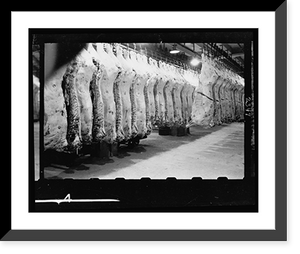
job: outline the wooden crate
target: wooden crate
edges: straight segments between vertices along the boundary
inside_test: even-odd
[[[101,142],[93,142],[91,146],[91,156],[101,158],[109,158],[110,156],[110,145],[107,143],[103,141],[99,141]]]
[[[170,135],[170,127],[160,127],[159,130],[159,135]]]
[[[170,128],[170,135],[173,136],[177,136],[178,131],[176,130],[179,128],[174,126]]]
[[[177,136],[186,136],[187,135],[187,131],[186,127],[181,127],[181,126],[177,128]]]
[[[118,156],[118,150],[119,144],[116,142],[112,144],[110,144],[110,154],[111,158],[113,156]]]

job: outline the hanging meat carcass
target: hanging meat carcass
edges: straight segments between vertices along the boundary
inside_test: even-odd
[[[150,99],[152,103],[153,102],[153,98],[149,98],[153,95],[153,91],[148,92],[148,81],[153,75],[153,71],[149,65],[147,56],[143,55],[138,55],[137,60],[139,62],[141,69],[143,72],[143,91],[145,106],[142,102],[142,108],[144,112],[139,112],[145,116],[145,122],[143,122],[143,128],[146,127],[146,132],[143,137],[145,137],[150,134],[152,129],[152,125],[150,119],[150,111],[149,113],[150,107]]]
[[[104,106],[100,84],[102,77],[104,68],[105,68],[101,62],[99,55],[93,47],[89,47],[88,50],[92,57],[93,65],[94,63],[95,67],[90,84],[90,93],[93,106],[93,117],[92,134],[92,138],[93,142],[100,142],[105,136],[106,135],[104,125]]]
[[[187,102],[187,118],[186,116],[187,125],[189,125],[192,121],[192,111],[194,99],[194,95],[195,87],[198,86],[198,81],[197,81],[195,73],[191,70],[186,70],[184,73],[184,77],[188,83],[187,88],[186,96]]]
[[[63,76],[62,85],[63,92],[64,96],[67,113],[67,133],[66,137],[68,144],[69,149],[72,150],[80,149],[82,145],[81,132],[81,125],[80,108],[77,91],[76,86],[76,78],[79,67],[78,63],[75,59],[70,62],[67,67],[66,71]]]
[[[161,67],[164,63],[161,61],[159,61],[159,66],[158,70],[160,78],[154,88],[154,92],[156,111],[155,120],[156,124],[160,127],[164,126],[165,120],[165,116],[166,112],[165,107],[164,88],[166,83],[167,83],[167,77],[161,68]]]
[[[231,79],[227,78],[225,83],[222,86],[220,92],[222,100],[221,99],[222,117],[222,122],[228,123],[229,121],[230,123],[229,112],[229,88],[230,80]]]
[[[157,77],[156,82],[153,83],[153,89],[154,107],[154,115],[153,124],[159,126],[157,125],[161,125],[160,120],[160,103],[158,91],[160,86],[160,90],[161,90],[163,89],[162,84],[164,81],[162,80],[163,78],[161,74],[161,72],[159,68],[159,61],[153,60],[153,69],[156,74],[157,72]],[[147,89],[151,91],[151,88]],[[162,86],[162,89],[161,88]]]
[[[225,80],[218,74],[218,78],[216,82],[212,85],[213,110],[213,114],[211,119],[212,125],[212,126],[220,124],[219,123],[219,109],[220,105],[219,96],[219,88],[222,83]]]
[[[154,87],[157,86],[157,85],[159,78],[155,65],[155,60],[151,58],[149,58],[149,62],[150,76],[148,80],[147,80],[145,92],[145,100],[147,97],[148,103],[146,103],[146,121],[147,131],[151,130],[152,129],[152,125],[154,125],[155,115],[155,104]]]
[[[177,74],[176,79],[173,90],[172,91],[173,102],[174,116],[174,120],[175,124],[177,127],[183,124],[182,107],[181,93],[184,85],[184,80],[182,76],[181,76],[179,72],[180,71],[178,68],[177,71],[175,73]]]
[[[229,91],[228,95],[229,99],[229,117],[230,121],[234,121],[235,119],[235,109],[234,96],[234,92],[235,86],[233,82],[234,82],[233,79],[230,79],[229,86]]]
[[[126,59],[128,63],[131,67],[134,73],[132,81],[130,85],[129,91],[131,110],[131,117],[130,115],[131,123],[131,137],[129,138],[134,138],[136,137],[138,133],[137,120],[137,108],[136,89],[136,84],[139,80],[139,76],[137,72],[135,66],[135,62],[131,59],[133,58],[133,54],[132,51],[129,51],[127,57],[126,55]]]
[[[92,59],[97,55],[93,49],[91,44],[87,44],[87,49],[84,48],[76,57],[76,61],[78,66],[78,70],[76,76],[76,81],[75,81],[78,99],[80,114],[80,125],[81,137],[83,145],[90,145],[92,140],[93,113],[93,106],[90,94],[90,85],[96,68]]]
[[[244,87],[240,82],[237,87],[236,97],[237,107],[237,120],[239,121],[243,121],[244,119],[244,106],[243,108],[244,103],[243,99],[244,91]]]
[[[218,124],[222,124],[223,122],[222,118],[223,114],[223,106],[222,108],[224,98],[223,98],[222,94],[221,90],[222,92],[222,87],[227,83],[227,79],[223,76],[222,81],[218,87],[216,87],[216,89],[218,101],[217,106],[218,104],[217,111],[217,120]]]
[[[193,110],[193,121],[197,124],[209,127],[213,126],[214,103],[213,97],[214,93],[213,92],[213,88],[219,77],[216,72],[211,59],[207,58],[206,56],[202,55],[202,65],[201,72],[199,76],[199,82],[196,88],[195,93],[195,99]]]
[[[186,81],[183,86],[183,90],[182,88],[181,93],[182,111],[182,116],[183,120],[182,122],[185,127],[188,122],[189,120],[188,117],[189,117],[188,114],[188,105],[187,96],[190,84]]]
[[[143,138],[145,137],[147,132],[146,119],[146,107],[145,92],[145,88],[147,81],[149,77],[147,70],[143,65],[142,63],[142,59],[141,55],[137,54],[133,59],[133,61],[136,61],[136,69],[139,74],[139,79],[137,79],[136,86],[136,90],[137,114],[137,118],[138,136],[139,138]]]
[[[225,100],[226,103],[225,108],[226,113],[225,114],[225,119],[227,122],[231,122],[234,121],[235,117],[234,114],[235,108],[234,101],[233,90],[235,89],[234,78],[235,75],[231,72],[228,72],[228,80],[224,88]]]
[[[105,46],[108,51],[110,46],[107,44],[97,43],[97,52],[103,64],[103,73],[102,77],[100,81],[100,86],[104,107],[104,128],[106,135],[103,140],[108,143],[111,144],[115,142],[117,138],[116,127],[116,110],[114,94],[114,83],[116,79],[121,72],[120,68],[116,64],[104,49]]]
[[[144,93],[144,87],[147,81],[147,75],[145,71],[141,67],[137,59],[137,54],[133,50],[129,52],[130,57],[128,60],[130,64],[136,73],[136,74],[131,85],[130,94],[132,108],[132,115],[131,119],[132,123],[132,138],[136,137],[140,138],[144,137],[147,131],[146,126],[145,100]]]
[[[136,74],[129,62],[128,58],[129,53],[128,50],[123,50],[118,44],[117,49],[117,57],[121,64],[124,73],[123,77],[119,86],[120,95],[121,97],[122,109],[121,124],[124,135],[124,141],[125,141],[129,140],[132,136],[132,113],[131,98],[130,93],[132,84],[134,81]]]
[[[67,137],[67,128],[68,124],[67,119],[67,114],[65,101],[62,88],[62,83],[63,77],[66,71],[67,66],[65,65],[55,71],[45,82],[44,89],[44,149],[46,150],[50,149],[58,151],[63,151],[67,148],[68,144],[66,137]],[[47,55],[48,50],[45,50],[45,59],[50,56]],[[48,44],[45,44],[45,47],[48,47]]]
[[[189,85],[187,93],[187,109],[188,115],[187,120],[188,118],[188,123],[192,121],[192,109],[194,98],[194,96],[195,86],[191,85]]]
[[[173,71],[170,65],[166,64],[165,63],[162,67],[164,71],[167,78],[167,80],[163,90],[165,102],[165,126],[171,127],[172,126],[175,124],[174,115],[174,106],[172,92],[174,88],[175,84],[175,81],[173,76],[174,74],[172,73]]]
[[[123,129],[122,121],[123,113],[123,105],[121,97],[121,93],[120,89],[121,83],[124,78],[124,74],[125,74],[121,66],[122,64],[113,51],[113,46],[116,52],[117,51],[116,47],[110,44],[108,44],[107,48],[107,52],[109,56],[113,62],[117,67],[119,71],[113,83],[113,92],[115,105],[116,113],[115,120],[116,118],[116,141],[119,142],[124,140],[125,139],[125,135]]]
[[[89,85],[93,75],[94,67],[92,60],[88,51],[84,48],[66,65],[55,71],[45,82],[45,125],[45,133],[44,137],[45,149],[53,149],[57,151],[63,151],[67,149],[70,151],[74,151],[80,149],[83,144],[89,145],[91,141],[92,127],[92,104],[89,91]],[[45,58],[48,59],[48,51],[46,50]],[[57,127],[60,131],[54,131]],[[44,47],[48,47],[47,43]],[[56,113],[53,112],[54,109]]]

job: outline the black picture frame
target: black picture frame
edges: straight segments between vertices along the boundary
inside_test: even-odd
[[[286,143],[287,131],[286,123],[287,121],[287,103],[286,99],[287,91],[287,1],[284,1],[274,10],[269,11],[275,11],[275,38],[276,42],[275,49],[276,58],[275,69],[275,111],[276,115],[275,122],[275,184],[276,188],[275,193],[275,230],[11,230],[11,207],[10,194],[5,207],[5,219],[2,224],[2,229],[1,236],[3,241],[19,241],[38,240],[45,241],[49,240],[54,241],[147,241],[243,241],[285,241],[287,238],[287,147]],[[5,177],[11,181],[10,173]],[[6,192],[10,190],[10,186],[6,187]]]

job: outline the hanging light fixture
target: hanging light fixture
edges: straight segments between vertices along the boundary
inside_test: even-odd
[[[201,62],[199,58],[195,57],[191,59],[193,60],[190,61],[190,63],[192,66],[196,66]]]
[[[174,54],[176,54],[180,52],[177,48],[177,44],[173,44],[172,50],[169,51],[169,53]]]
[[[201,62],[199,58],[198,58],[196,54],[195,54],[191,61],[190,60],[190,64],[193,66],[195,66],[199,65],[200,61]],[[193,43],[193,50],[195,53],[195,43]]]

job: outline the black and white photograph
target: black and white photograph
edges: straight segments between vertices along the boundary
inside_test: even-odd
[[[81,202],[80,212],[91,197],[82,198],[77,197],[80,187],[73,187],[76,193],[61,192],[71,178],[73,184],[85,182],[84,192],[95,183],[104,188],[108,194],[102,205],[115,209],[123,202],[116,190],[123,194],[132,195],[133,209],[167,210],[188,208],[207,211],[230,208],[230,211],[257,211],[257,152],[255,120],[257,103],[257,82],[255,82],[258,38],[256,29],[111,29],[39,30],[31,29],[30,33],[31,43],[30,53],[32,64],[32,122],[34,134],[34,180],[37,184],[34,192],[35,206],[42,210],[57,203]],[[149,203],[143,201],[141,207],[133,201],[146,194],[131,184],[141,182],[143,186],[147,180],[152,197],[147,196]],[[191,198],[189,194],[195,187],[205,186],[205,192],[202,198],[196,196]],[[167,188],[173,179],[178,185],[172,195]],[[45,183],[59,185],[59,189],[44,187]],[[102,200],[96,195],[95,203]]]

